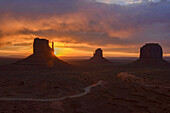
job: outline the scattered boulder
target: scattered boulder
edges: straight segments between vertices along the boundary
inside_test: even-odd
[[[88,63],[95,64],[110,64],[113,63],[103,57],[103,50],[100,48],[98,48],[95,52],[93,57],[88,60]]]
[[[52,67],[56,66],[60,68],[64,67],[62,66],[66,67],[67,66],[68,68],[68,64],[65,62],[56,57],[54,53],[54,43],[52,43],[52,49],[49,45],[49,41],[45,39],[43,39],[35,38],[33,44],[33,54],[22,60],[16,62],[15,64],[22,65],[28,65],[41,66],[45,66]]]

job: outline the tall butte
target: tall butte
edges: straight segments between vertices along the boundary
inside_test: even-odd
[[[93,57],[88,60],[88,63],[95,64],[109,64],[113,63],[103,57],[103,50],[100,48],[98,48],[95,52],[93,56]]]
[[[146,44],[142,47],[140,49],[140,58],[136,61],[132,64],[134,64],[146,66],[158,66],[169,65],[169,63],[163,59],[163,50],[161,46],[159,44],[155,43],[148,43]]]
[[[14,64],[27,65],[43,66],[47,66],[51,67],[56,66],[60,67],[60,68],[64,66],[68,66],[68,64],[56,57],[54,53],[54,44],[52,41],[52,49],[49,45],[49,41],[45,39],[43,39],[35,38],[33,44],[33,54],[24,59],[17,62]]]

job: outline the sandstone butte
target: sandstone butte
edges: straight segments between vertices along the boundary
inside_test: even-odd
[[[16,62],[15,64],[19,65],[23,65],[44,66],[52,67],[56,66],[60,68],[63,67],[68,67],[68,64],[65,62],[56,57],[54,53],[54,43],[52,43],[52,49],[49,45],[49,41],[45,39],[43,39],[35,38],[33,44],[33,54],[22,60]]]

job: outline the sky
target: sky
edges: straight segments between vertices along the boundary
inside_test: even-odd
[[[47,39],[51,42],[55,42],[55,52],[58,57],[75,57],[92,56],[94,50],[98,48],[102,48],[104,52],[104,56],[109,57],[138,57],[139,55],[140,47],[147,43],[159,43],[163,48],[164,52],[164,56],[170,56],[170,0],[0,0],[0,57],[25,57],[32,54],[33,39],[37,37]]]

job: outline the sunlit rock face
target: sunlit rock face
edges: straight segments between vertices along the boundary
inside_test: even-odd
[[[163,59],[163,50],[161,46],[159,44],[155,43],[147,43],[149,44],[145,44],[142,48],[141,46],[140,53],[140,58],[136,61],[133,63],[132,64],[136,66],[152,66],[156,67],[169,66],[169,63]]]
[[[43,39],[35,38],[33,44],[33,54],[26,58],[22,60],[15,63],[15,64],[28,65],[44,66],[52,67],[57,66],[60,68],[68,66],[68,64],[56,57],[54,53],[54,45],[52,42],[52,49],[49,45],[49,41],[45,39]]]
[[[98,48],[95,52],[93,57],[87,61],[89,62],[87,63],[96,64],[111,64],[111,62],[103,57],[103,50],[100,48]]]
[[[150,44],[145,44],[142,48],[141,46],[140,55],[140,59],[162,59],[163,53],[162,47],[158,44],[154,43],[148,43]]]

